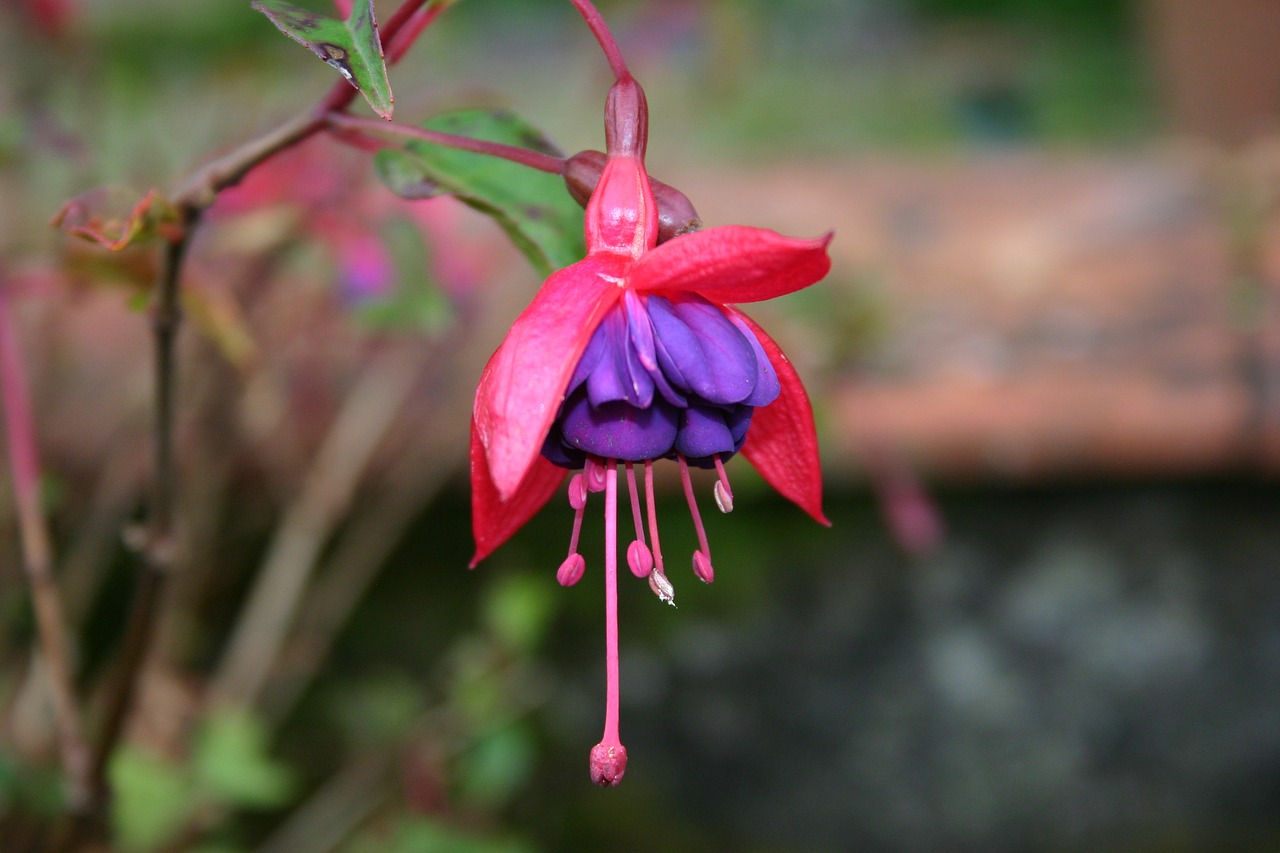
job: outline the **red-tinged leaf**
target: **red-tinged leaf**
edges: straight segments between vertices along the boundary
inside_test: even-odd
[[[789,360],[774,341],[753,321],[743,313],[730,308],[756,335],[775,369],[781,388],[778,398],[768,405],[754,410],[746,441],[741,452],[769,485],[820,523],[831,526],[822,509],[822,479],[816,432],[811,404],[801,381]]]
[[[544,506],[560,486],[567,472],[541,457],[535,461],[518,487],[507,500],[503,500],[494,485],[488,466],[485,450],[473,419],[470,449],[473,529],[476,551],[468,566],[473,568],[506,541]]]
[[[638,290],[694,292],[714,302],[733,304],[771,299],[805,288],[822,279],[829,272],[830,262],[827,250],[832,234],[816,240],[790,238],[767,229],[742,226],[719,226],[679,236],[664,243],[642,257],[631,274],[630,284]]]
[[[474,420],[496,491],[503,500],[510,500],[539,456],[541,447],[561,404],[569,379],[597,324],[622,293],[616,282],[620,280],[627,260],[614,254],[589,257],[552,275],[513,325],[483,372],[476,395]]]
[[[256,0],[251,5],[270,19],[284,34],[306,47],[336,70],[361,93],[379,116],[388,119],[392,116],[394,100],[388,78],[372,0],[356,0],[348,17],[341,21],[277,0]]]
[[[138,242],[156,237],[172,238],[177,236],[178,220],[177,210],[155,190],[151,190],[126,213],[121,213],[120,190],[108,188],[99,188],[82,194],[66,202],[51,221],[51,225],[116,252]]]

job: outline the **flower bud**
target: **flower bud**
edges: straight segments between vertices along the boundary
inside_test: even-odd
[[[687,196],[675,188],[650,178],[651,190],[658,208],[659,221],[658,240],[659,244],[686,233],[700,229],[702,224],[696,210]],[[586,206],[602,174],[607,158],[603,152],[587,150],[575,154],[566,161],[563,175],[566,186],[572,197],[582,206]]]
[[[605,129],[606,147],[610,154],[643,158],[647,142],[647,125],[648,115],[647,100],[641,86],[632,78],[626,77],[617,81],[611,88],[607,97],[605,111]]]

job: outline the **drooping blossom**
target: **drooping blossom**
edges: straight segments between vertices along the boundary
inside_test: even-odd
[[[823,524],[820,471],[811,405],[796,372],[773,340],[732,304],[774,298],[812,285],[829,271],[828,236],[813,240],[788,238],[765,229],[729,225],[681,234],[658,245],[658,212],[644,163],[648,114],[642,89],[629,75],[620,75],[606,103],[606,163],[586,209],[586,258],[553,274],[514,324],[484,370],[475,399],[470,453],[476,564],[505,541],[546,504],[572,469],[568,497],[575,514],[569,554],[556,574],[561,585],[573,585],[586,571],[578,536],[589,494],[604,492],[608,686],[604,737],[591,753],[591,776],[598,785],[618,785],[627,763],[618,732],[617,591],[617,520],[620,462],[628,487],[635,537],[626,550],[626,565],[666,602],[675,596],[659,543],[652,466],[657,459],[676,461],[699,540],[691,560],[694,574],[707,583],[714,578],[710,547],[696,504],[689,466],[716,469],[715,502],[727,513],[734,503],[723,463],[740,450],[774,488]]]

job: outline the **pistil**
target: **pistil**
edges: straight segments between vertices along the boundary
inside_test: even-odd
[[[617,786],[626,770],[627,754],[619,739],[619,686],[617,600],[617,477],[616,462],[609,460],[603,466],[605,501],[605,586],[606,608],[606,677],[607,681],[605,722],[602,740],[590,752],[590,770],[592,781],[601,786]]]

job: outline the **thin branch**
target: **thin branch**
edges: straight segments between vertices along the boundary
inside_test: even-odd
[[[52,575],[52,549],[46,520],[39,498],[39,461],[30,394],[23,367],[21,350],[6,294],[0,289],[0,383],[25,572],[30,584],[40,643],[41,666],[47,679],[59,735],[59,744],[72,812],[82,812],[91,803],[90,754],[81,729],[78,704],[74,689],[64,608]]]
[[[359,118],[340,113],[331,113],[327,120],[328,126],[337,131],[397,139],[417,139],[452,148],[469,151],[505,159],[540,171],[563,175],[566,161],[561,158],[530,149],[395,123]]]
[[[316,105],[295,116],[276,128],[203,166],[183,181],[172,201],[177,207],[199,211],[212,204],[220,191],[236,184],[251,170],[276,154],[293,146],[323,129],[329,114],[346,110],[356,98],[359,90],[344,80],[338,80]],[[442,9],[446,5],[426,0],[407,0],[391,17],[381,31],[381,39],[390,64],[399,60],[438,12],[432,13],[432,9]],[[430,8],[421,8],[430,2]]]
[[[141,544],[142,572],[136,587],[118,665],[108,689],[103,726],[91,760],[91,781],[99,806],[106,795],[106,769],[135,698],[139,674],[151,644],[160,597],[174,561],[174,503],[176,474],[173,463],[173,423],[176,363],[174,346],[181,319],[179,304],[179,285],[190,234],[194,231],[197,215],[189,210],[187,220],[181,223],[180,236],[167,244],[160,276],[156,286],[152,314],[155,356],[154,467],[145,539]]]

